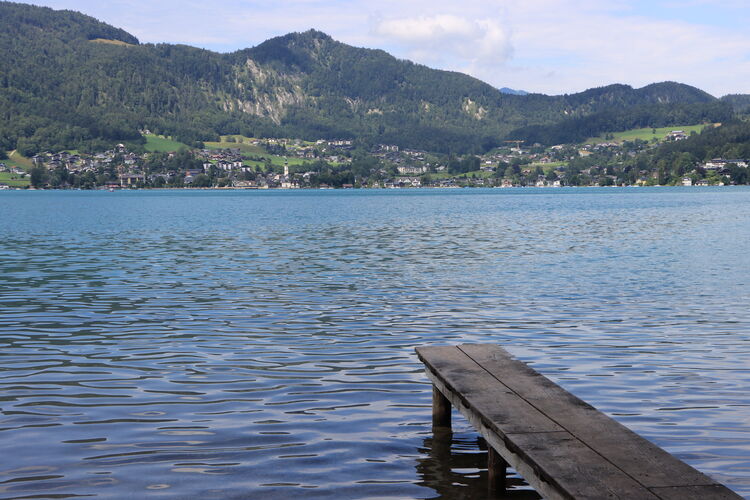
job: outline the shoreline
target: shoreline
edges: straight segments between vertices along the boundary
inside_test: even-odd
[[[595,186],[561,186],[557,187],[547,186],[516,186],[512,187],[490,186],[457,186],[451,187],[439,186],[401,187],[387,188],[383,187],[321,188],[307,187],[301,188],[215,187],[202,187],[198,188],[184,187],[143,187],[139,188],[123,187],[111,189],[99,187],[90,189],[78,188],[56,188],[10,187],[6,188],[0,187],[0,191],[106,191],[110,192],[129,191],[257,191],[265,192],[270,191],[283,191],[287,192],[302,191],[359,191],[363,190],[380,191],[421,190],[462,190],[466,189],[477,190],[501,190],[505,191],[518,190],[547,190],[552,191],[570,189],[590,189],[671,188],[684,188],[688,189],[697,188],[727,188],[747,186],[748,185],[710,185],[704,186],[658,185]]]

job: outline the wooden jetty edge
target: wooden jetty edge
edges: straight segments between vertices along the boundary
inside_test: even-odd
[[[428,346],[415,349],[433,383],[433,426],[450,426],[451,405],[457,408],[488,442],[489,489],[503,489],[507,464],[511,465],[544,499],[612,499],[689,500],[742,499],[738,495],[578,398],[495,345],[467,344],[458,346]]]

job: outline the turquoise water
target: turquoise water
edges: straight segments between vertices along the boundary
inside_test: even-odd
[[[417,345],[489,342],[500,344],[587,401],[743,495],[750,496],[750,188],[701,188],[509,190],[0,192],[0,498],[93,496],[101,498],[386,498],[483,497],[483,451],[469,423],[457,418],[452,449],[431,434],[430,387],[412,350]]]

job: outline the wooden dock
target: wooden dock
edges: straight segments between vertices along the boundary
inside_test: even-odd
[[[504,489],[507,464],[511,466],[546,500],[560,499],[695,500],[742,499],[738,495],[573,395],[497,346],[476,344],[444,347],[419,347],[416,351],[433,383],[433,426],[450,426],[451,405],[457,408],[488,442],[488,466],[491,491]]]

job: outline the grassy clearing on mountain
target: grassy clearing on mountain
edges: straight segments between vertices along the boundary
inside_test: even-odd
[[[7,166],[20,168],[29,171],[34,165],[31,159],[25,157],[16,151],[12,151],[8,153],[8,159],[4,160],[0,160],[1,163],[5,163]]]
[[[149,152],[175,152],[185,148],[190,148],[185,144],[166,137],[149,134],[145,135],[146,141],[145,149]]]
[[[563,167],[567,166],[568,163],[564,161],[558,161],[554,162],[534,163],[529,164],[529,167],[536,167],[549,168],[547,167],[556,168]]]
[[[591,144],[595,144],[607,142],[616,142],[633,141],[637,139],[649,142],[655,139],[661,141],[665,139],[666,135],[673,131],[681,130],[688,135],[692,132],[700,133],[704,127],[712,125],[710,124],[700,124],[698,125],[685,125],[654,128],[641,128],[607,134],[600,136],[587,139],[584,143]]]
[[[266,151],[262,146],[251,143],[257,139],[255,139],[237,135],[232,135],[228,136],[222,136],[220,142],[204,142],[207,149],[239,149],[243,154],[252,155],[265,155]]]
[[[91,42],[96,43],[116,45],[121,46],[134,47],[135,45],[119,40],[107,39],[98,38],[96,39],[90,40]]]

